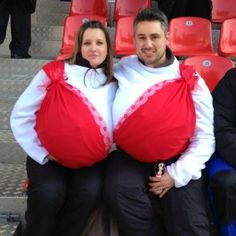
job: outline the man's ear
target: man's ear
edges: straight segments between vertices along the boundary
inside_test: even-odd
[[[169,30],[166,34],[166,39],[169,40],[170,33]]]
[[[169,41],[170,33],[168,31],[166,34],[167,45],[169,45]]]

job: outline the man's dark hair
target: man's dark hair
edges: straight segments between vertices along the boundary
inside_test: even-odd
[[[137,26],[140,22],[147,21],[159,21],[164,32],[167,33],[168,29],[168,20],[166,16],[161,10],[157,9],[152,9],[146,8],[138,13],[134,20],[133,27],[135,33]]]

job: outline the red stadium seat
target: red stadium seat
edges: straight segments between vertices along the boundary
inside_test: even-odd
[[[212,22],[216,23],[220,23],[227,19],[231,18],[236,17],[236,0],[212,0]]]
[[[118,20],[116,26],[115,30],[114,43],[114,52],[116,56],[125,56],[135,54],[134,42],[133,37],[133,26],[134,16],[129,16],[131,17],[123,17]]]
[[[134,0],[136,1],[130,0],[117,0],[115,1],[114,10],[114,20],[117,21],[118,21],[119,18],[123,17],[132,16],[136,15],[139,11],[145,8],[151,8],[152,6],[152,1],[150,0]]]
[[[173,52],[177,56],[187,56],[208,55],[217,55],[217,52],[214,51],[213,46],[212,33],[212,29],[211,22],[207,19],[202,18],[198,17],[179,17],[177,18],[173,18],[170,22],[169,27],[170,37],[169,41],[169,45]]]
[[[71,0],[70,15],[77,15],[75,14],[84,15],[97,15],[104,18],[107,22],[108,18],[108,1],[106,0]]]
[[[217,56],[196,56],[194,57],[190,57],[186,58],[183,62],[185,65],[189,65],[194,67],[194,68],[201,76],[205,81],[211,93],[219,81],[224,75],[228,70],[234,67],[234,65],[233,61],[225,57]]]
[[[236,57],[236,18],[231,18],[233,19],[228,19],[222,22],[220,33],[219,40],[218,51],[219,55],[229,57]]]
[[[73,16],[68,16],[65,18],[64,25],[64,29],[63,33],[62,44],[59,54],[56,58],[56,60],[63,60],[69,58],[73,50],[74,46],[75,39],[77,35],[78,30],[85,21],[92,20],[97,20],[101,21],[105,26],[107,24],[106,20],[102,17],[94,15],[71,15]]]

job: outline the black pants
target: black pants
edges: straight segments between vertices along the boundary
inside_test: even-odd
[[[9,19],[11,16],[11,36],[12,38],[9,47],[12,54],[24,55],[27,54],[30,47],[31,41],[31,16],[29,11],[26,5],[24,0],[1,0],[0,3],[0,43],[1,45],[4,41],[6,36],[6,32]]]
[[[71,169],[65,168],[55,162],[51,161],[44,165],[40,165],[28,157],[27,162],[27,171],[29,182],[27,206],[27,210],[25,215],[26,221],[26,228],[24,236],[80,236],[83,230],[91,213],[101,204],[104,170],[104,163],[102,162],[96,164],[91,167],[78,169]]]
[[[122,151],[118,150],[110,154],[108,161],[107,172],[104,188],[104,196],[107,207],[117,221],[120,235],[123,236],[209,236],[209,223],[206,208],[206,197],[204,193],[204,187],[202,179],[191,181],[186,186],[179,188],[173,188],[162,198],[152,195],[148,190],[148,177],[153,174],[153,164],[142,163],[131,158]]]
[[[195,16],[205,18],[211,20],[212,5],[212,1],[210,0],[157,0],[158,2],[158,7],[165,13],[169,20],[170,20],[176,17],[189,16]]]
[[[210,189],[212,193],[214,198],[214,202],[216,209],[218,217],[219,217],[220,223],[226,226],[230,224],[234,221],[236,220],[236,171],[234,170],[226,170],[218,173],[211,178],[210,183]]]
[[[210,0],[188,0],[188,2],[186,16],[193,16],[205,18],[209,20],[211,20],[212,10],[212,1]]]
[[[160,10],[164,12],[168,19],[168,20],[172,20],[170,19],[181,16],[185,16],[185,14],[187,6],[187,0],[157,0],[158,2],[158,6]]]

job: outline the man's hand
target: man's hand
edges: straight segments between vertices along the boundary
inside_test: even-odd
[[[165,195],[167,191],[174,187],[174,180],[171,178],[166,169],[165,170],[164,174],[160,177],[156,176],[150,176],[149,179],[150,182],[149,183],[150,188],[149,191],[154,194],[159,196],[161,198]]]

